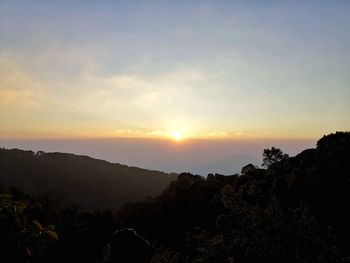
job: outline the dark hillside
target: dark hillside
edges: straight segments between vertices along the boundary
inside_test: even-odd
[[[241,175],[230,176],[210,175],[207,179],[189,174],[180,174],[160,196],[137,203],[124,205],[119,214],[125,224],[133,228],[150,240],[157,242],[160,248],[156,255],[158,262],[341,262],[345,258],[350,256],[350,215],[349,211],[350,189],[350,132],[338,132],[319,139],[316,149],[308,149],[293,157],[289,157],[276,148],[264,151],[264,162],[268,169],[260,169],[250,164],[242,168]],[[179,261],[161,261],[162,257],[169,260],[176,256]]]
[[[338,132],[319,139],[315,149],[308,149],[291,158],[278,148],[264,149],[263,154],[264,170],[251,164],[242,167],[241,174],[227,176],[210,174],[206,178],[188,173],[181,174],[165,188],[161,194],[135,202],[126,202],[119,211],[82,211],[77,206],[58,207],[55,199],[48,195],[29,195],[18,189],[0,189],[0,242],[1,262],[58,262],[78,262],[103,263],[128,262],[175,263],[203,262],[244,263],[256,262],[269,263],[307,263],[350,262],[350,215],[349,211],[350,189],[350,132]],[[65,184],[72,185],[68,177],[84,169],[87,175],[81,177],[98,186],[93,173],[103,174],[102,178],[109,176],[107,167],[114,165],[84,157],[61,154],[45,154],[11,150],[3,150],[7,157],[1,159],[4,174],[22,174],[26,171],[41,171],[26,181],[28,188],[43,182],[39,178],[45,174],[54,177],[64,171]],[[90,199],[100,196],[98,191],[91,193]],[[137,181],[137,174],[133,177],[133,186]]]
[[[50,153],[26,151],[15,149],[0,149],[0,182],[7,186],[17,186],[30,193],[50,192],[56,195],[66,203],[73,203],[85,208],[94,209],[117,209],[123,202],[140,200],[148,196],[153,196],[159,194],[176,176],[156,171],[152,171],[104,161],[95,159],[85,156],[63,153]]]

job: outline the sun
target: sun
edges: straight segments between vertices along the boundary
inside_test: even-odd
[[[177,142],[179,142],[183,140],[183,133],[179,131],[175,131],[171,133],[171,135],[174,141],[175,140]]]

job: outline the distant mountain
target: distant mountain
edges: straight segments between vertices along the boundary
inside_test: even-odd
[[[46,193],[57,195],[66,204],[73,203],[88,209],[117,209],[122,204],[127,201],[134,201],[141,200],[146,197],[160,194],[172,180],[176,179],[176,174],[170,174],[133,167],[91,158],[90,157],[65,153],[51,153],[27,151],[16,149],[8,149],[0,148],[0,184],[7,187],[16,186],[30,193]]]

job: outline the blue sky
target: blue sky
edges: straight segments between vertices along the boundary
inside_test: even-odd
[[[350,130],[350,14],[350,2],[346,1],[15,1],[1,1],[0,9],[0,136],[4,138],[55,138],[136,137],[149,138],[172,137],[174,133],[181,133],[184,138],[317,138],[334,130]]]

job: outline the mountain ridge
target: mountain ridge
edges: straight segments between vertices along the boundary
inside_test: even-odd
[[[0,179],[2,183],[8,186],[20,187],[24,190],[30,193],[46,192],[60,195],[60,199],[63,199],[65,203],[73,203],[88,209],[118,209],[123,202],[141,200],[148,196],[153,196],[159,194],[171,181],[176,179],[176,174],[144,169],[140,168],[93,158],[85,155],[77,155],[69,153],[52,152],[46,153],[42,151],[35,152],[26,150],[0,148]]]

